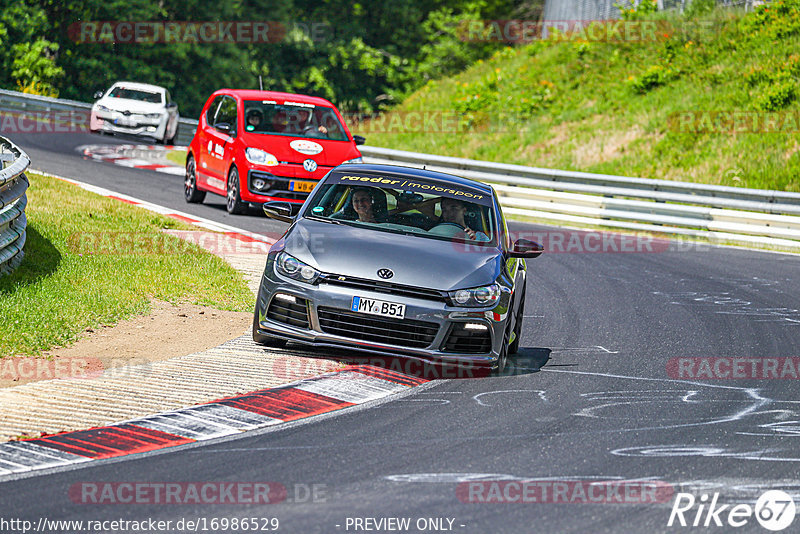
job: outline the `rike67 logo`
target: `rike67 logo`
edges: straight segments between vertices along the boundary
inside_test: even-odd
[[[796,513],[796,507],[793,499],[788,493],[778,490],[770,490],[762,494],[753,507],[749,504],[718,504],[719,493],[714,493],[710,500],[708,494],[702,494],[698,500],[691,493],[678,493],[673,504],[667,526],[678,526],[709,527],[713,526],[738,528],[748,524],[754,517],[763,528],[772,531],[782,531],[793,523]]]

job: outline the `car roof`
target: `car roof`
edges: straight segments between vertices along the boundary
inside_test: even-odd
[[[163,87],[159,86],[150,84],[134,82],[123,81],[119,81],[114,83],[112,87],[121,86],[128,89],[140,90],[144,90],[156,92],[164,92],[167,90]]]
[[[265,91],[246,89],[219,89],[213,94],[229,94],[236,95],[247,100],[273,100],[283,102],[287,101],[308,104],[312,104],[317,106],[334,107],[331,102],[323,98],[297,94],[271,91]]]
[[[466,186],[479,190],[491,195],[494,189],[489,185],[481,182],[446,173],[412,167],[408,167],[396,165],[378,164],[345,164],[337,167],[333,170],[345,172],[360,172],[386,174],[408,178],[425,178],[438,181]]]

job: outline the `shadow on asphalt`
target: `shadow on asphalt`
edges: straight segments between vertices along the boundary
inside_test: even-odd
[[[535,347],[521,347],[516,355],[509,357],[505,370],[499,374],[492,372],[489,368],[475,365],[446,365],[418,360],[401,356],[373,356],[360,354],[354,355],[352,351],[345,349],[334,349],[328,348],[317,350],[299,346],[290,342],[289,349],[297,349],[292,355],[315,358],[322,358],[338,361],[348,365],[369,365],[381,368],[426,380],[449,379],[469,379],[491,377],[500,377],[522,375],[536,373],[549,361],[551,349]]]

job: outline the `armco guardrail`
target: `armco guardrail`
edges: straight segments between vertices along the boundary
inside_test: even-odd
[[[0,89],[0,111],[26,116],[26,114],[35,120],[53,122],[71,126],[75,131],[89,131],[89,115],[92,105],[88,103],[37,95],[33,95]],[[188,145],[192,138],[199,122],[195,120],[180,118],[179,123],[179,129],[176,143],[180,145]],[[42,113],[48,113],[47,117],[35,116]],[[27,128],[34,128],[28,124]],[[66,112],[61,115],[57,112]]]
[[[767,245],[800,251],[800,193],[762,190],[564,171],[489,162],[362,146],[360,151],[369,162],[408,165],[447,172],[493,184],[506,213],[559,223],[586,225],[642,231],[691,237],[702,237],[714,242]]]
[[[433,155],[366,146],[361,146],[361,151],[367,161],[416,166],[452,173],[493,184],[507,213],[562,224],[588,225],[691,237],[702,237],[714,242],[767,245],[800,251],[800,193],[751,189],[556,170]],[[63,111],[90,110],[91,104],[0,90],[0,110],[14,112]],[[188,144],[197,128],[197,120],[181,119],[178,144]]]
[[[0,275],[6,274],[17,267],[23,259],[23,249],[26,238],[26,222],[25,209],[27,202],[26,191],[28,187],[28,180],[24,173],[31,161],[26,154],[10,141],[0,137],[0,159],[3,167],[0,171]]]

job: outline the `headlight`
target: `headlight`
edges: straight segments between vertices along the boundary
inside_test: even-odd
[[[500,287],[496,284],[474,288],[458,290],[449,292],[448,295],[453,305],[461,307],[483,307],[490,306],[498,302],[500,295]]]
[[[112,111],[111,109],[106,107],[107,106],[99,105],[98,103],[97,108],[98,111],[110,112]]]
[[[277,257],[275,261],[275,268],[277,273],[294,279],[308,283],[313,283],[319,274],[317,270],[285,252],[281,252]]]
[[[348,160],[344,161],[343,164],[356,163],[363,163],[363,159],[362,157],[358,157]]]
[[[159,119],[163,116],[162,115],[161,113],[152,113],[148,114],[145,114],[144,117],[150,119]]]
[[[274,166],[278,165],[278,161],[275,156],[263,150],[255,148],[247,148],[245,152],[247,160],[253,163],[269,166]]]

